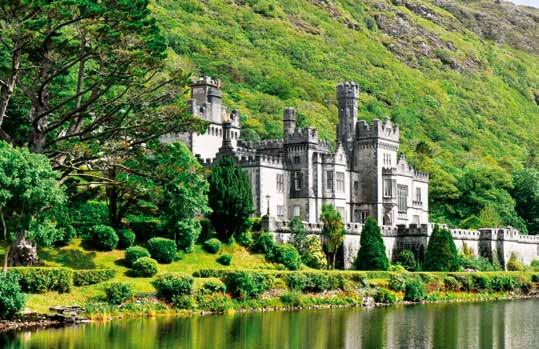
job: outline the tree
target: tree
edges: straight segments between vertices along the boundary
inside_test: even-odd
[[[298,217],[294,217],[289,223],[289,228],[291,236],[292,235],[290,243],[301,253],[303,254],[305,241],[307,237],[308,233],[302,221]]]
[[[539,171],[535,168],[525,168],[519,171],[518,171],[513,174],[513,185],[514,187],[511,194],[516,202],[516,210],[519,216],[523,218],[530,234],[539,234]]]
[[[214,166],[208,179],[210,186],[208,198],[210,206],[213,212],[210,216],[211,221],[215,228],[217,234],[222,241],[229,241],[235,233],[241,232],[245,228],[249,217],[253,210],[253,205],[250,181],[245,171],[235,164],[235,160],[229,156],[223,156]]]
[[[193,125],[193,119],[179,107],[184,84],[187,78],[167,57],[167,44],[150,12],[148,0],[121,1],[117,0],[27,0],[4,1],[1,6],[0,43],[2,50],[0,57],[0,138],[14,144],[29,146],[32,151],[45,154],[53,160],[53,168],[61,168],[63,177],[91,161],[94,171],[104,157],[115,160],[116,152],[123,152],[168,132],[180,132]]]
[[[56,229],[55,221],[51,216],[54,206],[64,205],[65,199],[64,191],[57,184],[58,173],[52,170],[47,158],[38,154],[33,154],[23,148],[15,148],[0,140],[0,221],[2,225],[4,239],[13,245],[7,247],[4,259],[4,271],[7,271],[8,259],[11,260],[11,264],[19,264],[25,262],[18,259],[17,250],[13,247],[28,239],[48,246],[57,239],[62,238],[62,233]]]
[[[459,271],[459,262],[458,253],[451,233],[446,229],[441,229],[437,224],[433,230],[432,234],[428,243],[424,264],[424,270],[429,271]]]
[[[356,261],[356,267],[360,270],[389,270],[389,263],[386,255],[385,246],[381,234],[380,228],[377,223],[372,217],[368,217],[363,228],[361,233],[360,246]]]
[[[323,224],[322,234],[324,237],[324,245],[329,257],[329,263],[328,267],[335,268],[336,256],[338,250],[343,243],[345,232],[343,221],[340,214],[333,205],[327,204],[322,205],[322,213],[320,219]]]

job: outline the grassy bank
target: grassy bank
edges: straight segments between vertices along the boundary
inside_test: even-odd
[[[539,273],[527,272],[509,272],[447,273],[413,272],[318,271],[309,269],[294,271],[280,270],[277,265],[266,262],[262,255],[254,254],[236,244],[224,245],[217,254],[206,253],[198,244],[192,253],[180,255],[171,264],[160,264],[158,274],[151,278],[132,277],[123,261],[124,251],[97,252],[85,249],[80,240],[74,240],[70,245],[60,248],[39,250],[39,256],[47,268],[41,269],[23,268],[19,269],[13,268],[11,272],[29,272],[27,289],[32,290],[27,296],[26,309],[46,314],[52,306],[80,305],[86,308],[88,316],[95,319],[114,317],[146,316],[174,314],[179,315],[213,312],[230,312],[250,310],[273,310],[310,307],[347,306],[433,301],[469,301],[502,299],[536,295],[539,278]],[[151,282],[161,275],[168,273],[181,273],[193,276],[189,292],[180,303],[160,300],[156,296],[156,290]],[[134,297],[118,306],[106,304],[105,289],[111,282],[122,282],[132,286]],[[224,253],[232,255],[232,264],[225,267],[216,262],[217,258]],[[58,277],[53,270],[60,270],[65,284],[53,279]],[[207,284],[222,285],[217,288],[208,288]]]

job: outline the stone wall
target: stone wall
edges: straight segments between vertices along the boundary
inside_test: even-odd
[[[517,230],[510,228],[485,228],[477,230],[450,229],[456,245],[460,251],[465,245],[473,250],[475,255],[491,258],[493,254],[497,254],[501,264],[506,266],[511,254],[515,253],[522,262],[528,265],[535,259],[539,259],[539,236],[520,234]],[[425,253],[433,228],[433,224],[425,224],[417,225],[411,224],[407,226],[382,226],[382,236],[386,248],[386,252],[390,260],[397,256],[399,252],[405,249],[411,249],[416,255]],[[361,231],[364,225],[357,223],[344,224],[347,231],[344,239],[343,248],[343,261],[346,269],[352,268],[360,246]],[[278,242],[288,242],[291,237],[288,227],[288,221],[276,220],[272,217],[265,216],[262,221],[263,229],[272,232]],[[303,223],[310,234],[321,236],[322,224],[318,223]]]

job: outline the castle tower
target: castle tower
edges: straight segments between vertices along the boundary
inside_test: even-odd
[[[358,111],[359,89],[359,85],[351,80],[346,82],[343,82],[337,85],[336,92],[338,104],[339,123],[337,127],[337,141],[342,143],[346,151],[350,151],[355,133],[355,129],[357,121]]]
[[[190,85],[191,91],[191,99],[189,102],[190,108],[192,113],[207,121],[218,124],[222,124],[222,96],[220,82],[219,80],[213,80],[209,77],[206,76],[198,80]]]
[[[287,137],[286,136],[294,133],[297,124],[295,110],[294,108],[286,108],[283,114],[283,129],[285,139]]]

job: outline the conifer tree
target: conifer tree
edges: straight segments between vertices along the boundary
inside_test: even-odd
[[[218,236],[223,241],[229,241],[234,234],[242,231],[246,228],[248,219],[253,210],[253,205],[250,181],[245,171],[235,164],[234,159],[229,156],[225,156],[218,161],[208,179],[210,186],[209,195],[208,197],[210,206],[213,211],[210,218]]]
[[[440,229],[438,225],[436,225],[430,238],[428,245],[423,268],[427,271],[458,271],[459,265],[458,253],[453,239],[450,232],[446,229]]]
[[[389,263],[386,255],[384,243],[382,239],[380,228],[374,218],[368,217],[361,233],[360,248],[356,261],[356,267],[360,270],[388,270],[389,266]]]

